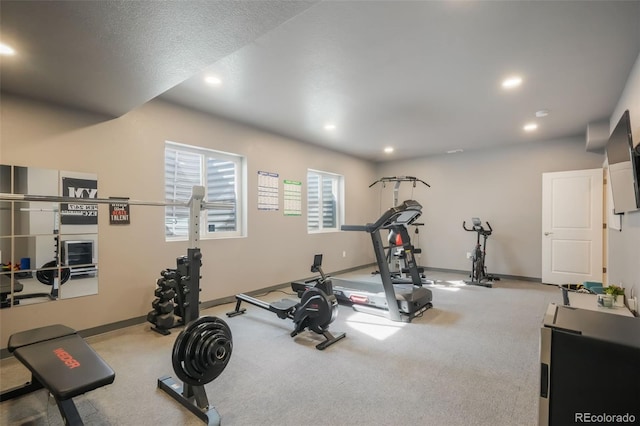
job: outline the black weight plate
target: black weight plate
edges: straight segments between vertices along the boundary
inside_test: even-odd
[[[38,281],[46,285],[54,285],[54,279],[57,275],[58,271],[51,269],[49,270],[40,270],[36,271],[36,277]],[[60,285],[66,283],[69,279],[71,275],[69,267],[63,267],[61,270],[61,275]],[[45,263],[41,268],[52,268],[57,266],[56,260]]]
[[[230,360],[232,349],[232,339],[231,330],[225,322],[217,317],[203,316],[189,323],[176,339],[173,349],[172,362],[175,373],[183,382],[195,386],[199,386],[210,382],[220,375]]]
[[[187,352],[190,356],[190,362],[185,362],[184,366],[189,376],[198,378],[203,382],[208,383],[220,374],[226,365],[216,358],[215,354],[219,352],[220,348],[224,348],[228,341],[224,334],[217,331],[212,333],[210,329],[201,331],[197,338],[193,338],[196,334],[192,334],[187,345]]]

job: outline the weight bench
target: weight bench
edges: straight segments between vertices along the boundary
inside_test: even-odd
[[[0,274],[0,308],[4,308],[19,304],[19,300],[17,300],[17,295],[11,293],[17,293],[23,291],[23,285],[18,281],[14,279],[13,288],[12,290],[11,283],[11,279],[8,275],[4,274]]]
[[[16,333],[10,336],[7,349],[31,371],[31,381],[22,386],[9,389],[0,393],[0,402],[21,396],[45,387],[55,399],[65,425],[84,425],[72,398],[113,382],[116,374],[97,353],[72,329],[63,325],[57,324]]]

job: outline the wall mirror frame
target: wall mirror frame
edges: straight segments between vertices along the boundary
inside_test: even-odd
[[[97,178],[96,174],[0,164],[0,193],[74,197],[79,199],[78,203],[70,203],[22,201],[0,201],[0,260],[2,267],[0,274],[0,309],[13,308],[30,304],[97,294],[98,286],[98,204],[85,203],[84,199],[97,198]]]

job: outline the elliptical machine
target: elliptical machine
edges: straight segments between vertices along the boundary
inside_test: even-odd
[[[492,229],[490,223],[486,222],[488,230],[483,227],[482,222],[478,217],[472,218],[473,227],[470,229],[466,227],[466,221],[463,221],[463,228],[465,231],[477,233],[477,239],[475,247],[471,253],[472,267],[471,276],[470,274],[471,281],[467,281],[468,284],[482,286],[491,288],[493,281],[498,281],[500,278],[487,273],[485,261],[486,257],[486,245],[487,239],[492,233]],[[481,246],[480,239],[481,235],[483,238],[483,242]]]
[[[289,334],[292,338],[306,329],[326,337],[324,341],[315,346],[318,350],[322,350],[345,337],[345,332],[334,336],[328,331],[328,326],[337,318],[338,308],[338,303],[333,291],[332,283],[323,272],[321,267],[323,254],[316,254],[310,272],[320,273],[320,277],[315,279],[316,283],[313,287],[307,288],[302,295],[300,302],[289,299],[283,299],[279,301],[268,303],[244,294],[235,295],[237,301],[234,311],[225,313],[229,318],[246,313],[246,308],[240,308],[243,301],[275,313],[281,319],[292,319],[295,325],[294,330]]]

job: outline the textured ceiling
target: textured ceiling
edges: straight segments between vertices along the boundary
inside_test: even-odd
[[[588,123],[608,121],[640,50],[640,1],[428,1],[422,2],[372,1],[275,2],[271,1],[12,2],[2,0],[1,41],[13,44],[20,54],[2,60],[1,90],[117,116],[157,97],[306,142],[318,144],[375,161],[444,153],[456,149],[469,150],[585,135]],[[523,86],[509,93],[500,88],[501,79],[514,73],[523,76]],[[222,84],[214,88],[203,81],[209,73],[221,77]],[[529,121],[537,121],[539,129],[532,133],[523,133],[522,126]],[[550,115],[537,120],[534,112],[548,108]],[[384,146],[396,148],[391,156],[381,153]],[[336,124],[334,131],[325,131],[325,123]]]
[[[10,45],[18,52],[16,56],[3,58],[1,64],[1,89],[5,91],[114,116],[119,116],[141,105],[196,74],[206,67],[239,49],[309,7],[314,2],[264,1],[106,1],[2,1],[0,11],[1,41]]]

